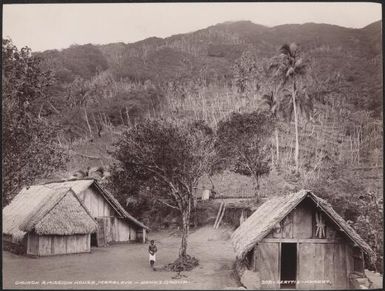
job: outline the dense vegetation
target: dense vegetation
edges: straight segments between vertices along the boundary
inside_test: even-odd
[[[2,108],[3,112],[2,125],[2,159],[3,163],[2,174],[2,192],[3,204],[7,204],[20,188],[21,184],[27,185],[40,177],[46,177],[65,164],[65,157],[63,151],[57,144],[55,124],[41,117],[39,109],[46,101],[45,90],[51,83],[51,73],[40,71],[38,60],[31,56],[31,51],[27,48],[23,48],[19,51],[9,40],[3,40],[2,47],[2,55],[3,65],[2,69],[3,89]]]
[[[141,137],[142,150],[148,150],[148,158],[155,157],[157,153],[156,142],[144,136],[159,125],[153,133],[169,151],[170,163],[179,156],[191,153],[182,136],[190,137],[185,130],[187,124],[203,124],[218,137],[215,148],[218,154],[213,167],[205,170],[212,174],[228,169],[240,174],[254,177],[256,182],[262,179],[270,185],[269,190],[254,188],[258,196],[280,195],[290,190],[277,187],[282,179],[291,189],[310,188],[319,196],[327,198],[344,218],[348,220],[378,253],[377,268],[382,265],[383,248],[382,191],[382,165],[383,159],[381,22],[374,23],[362,29],[352,29],[323,24],[283,25],[270,28],[244,21],[219,24],[193,33],[177,35],[165,39],[151,38],[133,44],[118,44],[72,46],[61,51],[53,50],[31,54],[28,49],[17,50],[9,40],[3,40],[3,146],[3,201],[7,202],[23,184],[32,183],[36,178],[48,177],[63,163],[64,151],[71,158],[66,168],[69,172],[89,166],[111,167],[112,175],[109,185],[122,203],[142,219],[155,218],[154,207],[160,214],[181,212],[164,204],[176,206],[166,195],[170,190],[142,169],[137,169],[146,179],[140,183],[129,183],[138,179],[138,172],[133,171],[132,162],[136,160],[135,151],[125,151],[123,146],[133,146],[129,142]],[[165,141],[171,132],[177,148],[186,150],[172,155],[173,146]],[[266,128],[262,125],[261,116],[265,116]],[[282,44],[296,42],[299,47]],[[145,212],[135,212],[139,205]],[[171,163],[167,168],[174,169]]]

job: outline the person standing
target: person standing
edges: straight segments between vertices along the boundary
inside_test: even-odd
[[[149,250],[149,260],[151,268],[155,271],[156,270],[154,266],[156,259],[157,246],[155,245],[154,240],[152,240],[150,241]]]

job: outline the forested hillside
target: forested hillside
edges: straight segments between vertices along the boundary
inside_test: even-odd
[[[246,51],[252,52],[258,59],[273,56],[281,44],[289,42],[296,42],[316,64],[318,78],[322,80],[339,73],[348,87],[355,91],[353,95],[359,95],[357,102],[365,103],[368,109],[375,110],[379,113],[378,106],[382,96],[380,90],[382,77],[378,73],[381,62],[381,22],[374,23],[362,29],[352,29],[324,24],[283,25],[270,28],[246,21],[220,24],[193,33],[177,35],[164,39],[154,37],[130,44],[119,43],[97,46],[91,45],[75,46],[59,51],[48,51],[36,54],[42,57],[47,68],[53,69],[56,73],[60,84],[72,83],[78,77],[87,80],[106,70],[117,83],[123,79],[125,83],[150,81],[157,85],[163,85],[170,82],[176,85],[192,82],[202,82],[206,84],[216,84],[231,85],[234,76],[233,65]]]
[[[376,148],[382,143],[378,132],[368,132],[381,130],[373,125],[382,120],[381,22],[376,22],[359,30],[324,24],[282,25],[270,28],[245,21],[219,24],[191,33],[172,36],[164,39],[154,37],[130,44],[119,43],[96,46],[91,44],[79,46],[75,45],[61,51],[54,50],[36,53],[42,60],[42,67],[54,71],[56,80],[49,90],[46,102],[39,107],[41,115],[59,120],[63,127],[57,138],[78,144],[79,140],[95,140],[123,126],[129,126],[146,116],[173,115],[176,119],[183,118],[204,119],[214,126],[232,111],[254,110],[261,106],[261,98],[266,89],[257,68],[267,59],[277,54],[280,46],[285,43],[295,42],[299,45],[311,64],[313,113],[304,122],[313,121],[306,129],[319,126],[308,133],[302,132],[303,138],[312,139],[315,132],[323,143],[335,144],[344,149],[338,153],[339,157],[350,155],[350,160],[357,161],[357,146],[365,147],[374,142],[361,134],[371,134],[377,141]],[[363,151],[358,162],[378,163],[377,151]],[[364,132],[353,131],[358,115],[366,116],[362,126],[372,127]],[[290,140],[284,139],[283,147],[290,146]],[[314,146],[314,141],[308,142]]]
[[[49,169],[36,173],[28,172],[29,180],[68,176],[78,170],[86,171],[90,167],[102,167],[102,172],[112,173],[115,182],[119,182],[114,173],[114,144],[124,131],[147,119],[163,119],[175,124],[181,124],[187,121],[204,121],[213,131],[222,130],[227,126],[240,130],[243,116],[253,120],[253,112],[264,112],[274,119],[274,129],[270,129],[269,169],[257,177],[258,187],[243,187],[240,193],[229,193],[230,196],[249,194],[242,191],[257,192],[259,196],[276,195],[302,188],[310,188],[318,195],[328,199],[342,216],[349,221],[376,250],[381,262],[383,253],[382,230],[383,131],[382,42],[381,22],[377,22],[360,29],[354,29],[325,24],[293,24],[267,27],[247,21],[221,23],[192,33],[176,35],[164,39],[153,37],[134,43],[117,43],[101,45],[74,45],[66,49],[35,52],[23,58],[40,59],[39,70],[51,72],[48,83],[40,86],[40,72],[33,87],[36,98],[28,100],[30,116],[40,121],[39,126],[49,125],[51,142],[69,159],[62,163],[63,170],[52,161]],[[306,73],[298,84],[303,90],[297,94],[297,115],[295,114],[288,93],[280,89],[271,74],[271,67],[283,44],[297,43],[307,67]],[[143,189],[124,184],[119,200],[125,204],[130,197],[145,210],[146,202],[134,196]],[[244,171],[234,162],[231,167],[227,164],[212,172],[217,182],[225,169],[252,180],[253,171]],[[11,182],[13,188],[18,189],[23,185],[21,180]],[[9,78],[3,64],[3,80]],[[15,192],[6,193],[2,194],[11,199]],[[3,41],[3,60],[6,55]],[[17,94],[10,89],[8,95]],[[230,133],[223,131],[223,138]],[[3,122],[3,130],[8,126]]]

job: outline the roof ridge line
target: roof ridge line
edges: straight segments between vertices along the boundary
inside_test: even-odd
[[[44,185],[56,183],[60,183],[74,181],[91,180],[97,181],[96,180],[96,179],[92,177],[85,177],[80,179],[78,178],[73,178],[57,180],[50,181],[40,184],[36,184],[39,185]],[[33,185],[31,186],[35,186],[37,185]]]
[[[90,212],[81,200],[76,194],[74,190],[70,187],[67,193],[70,192],[71,192],[72,196],[74,196],[76,200],[80,203],[81,206],[86,212],[95,223],[98,224],[97,222]]]
[[[105,193],[106,195],[105,197],[108,202],[113,203],[118,209],[118,211],[119,213],[120,211],[124,218],[129,219],[138,225],[149,230],[150,228],[140,221],[133,216],[124,209],[124,208],[120,203],[114,196],[111,192],[104,188],[95,180],[95,185],[100,191]],[[108,199],[107,197],[108,195]]]

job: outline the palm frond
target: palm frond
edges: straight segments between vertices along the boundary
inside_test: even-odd
[[[273,98],[272,93],[268,93],[270,94],[265,94],[262,96],[262,100],[264,100],[266,104],[269,104],[267,105],[272,106],[273,102]]]
[[[286,72],[286,77],[288,78],[294,74],[294,68],[293,67],[289,67]]]
[[[284,97],[289,96],[291,96],[291,91],[289,89],[285,88],[282,90],[282,92],[284,95]]]
[[[299,59],[296,59],[294,66],[296,68],[297,68],[303,65],[303,59],[301,58],[297,58]]]
[[[291,56],[291,53],[290,46],[286,43],[287,44],[283,44],[279,50],[281,54],[282,54],[286,56]]]
[[[291,43],[289,46],[291,57],[295,58],[297,55],[299,51],[299,49],[296,43]]]
[[[267,68],[269,72],[274,71],[272,70],[277,70],[279,66],[279,64],[277,63],[272,63],[267,67],[269,68]]]
[[[305,61],[301,58],[299,58],[296,62],[294,66],[295,73],[299,75],[303,75],[307,73],[309,66],[309,62],[305,60]]]

